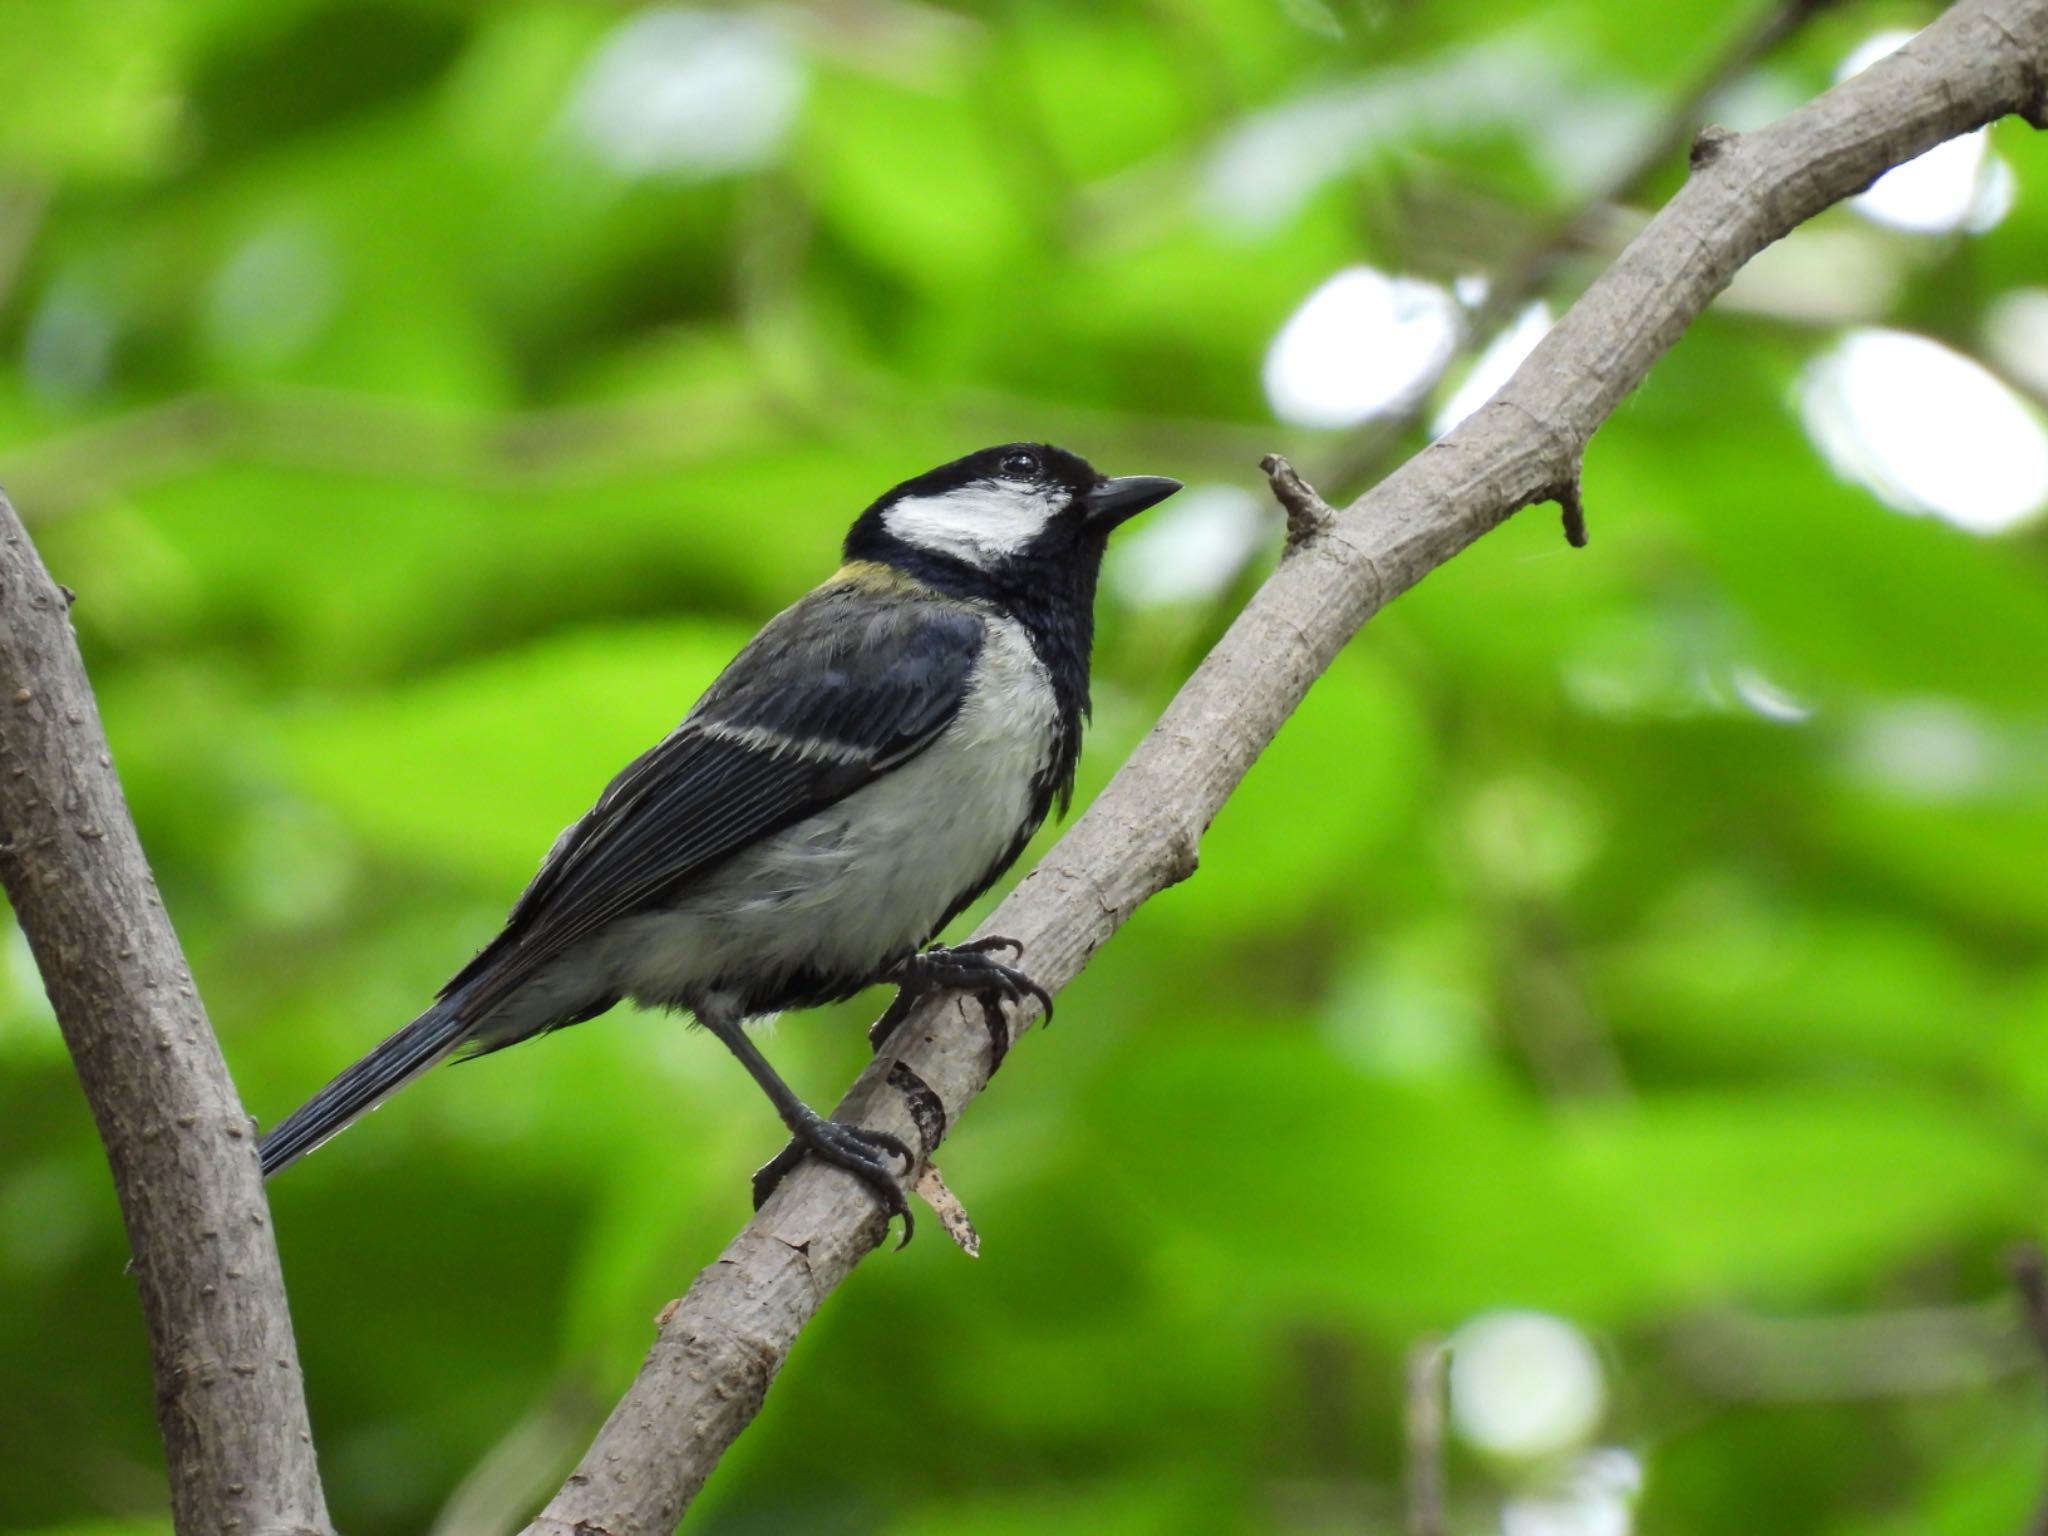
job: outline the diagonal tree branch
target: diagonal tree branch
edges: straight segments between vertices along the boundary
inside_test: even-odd
[[[1466,319],[1462,340],[1431,377],[1417,383],[1408,407],[1367,421],[1332,455],[1321,476],[1333,496],[1369,486],[1395,464],[1395,452],[1432,413],[1435,387],[1461,360],[1479,354],[1506,330],[1525,306],[1551,289],[1568,261],[1602,243],[1604,220],[1618,207],[1640,198],[1656,176],[1693,141],[1705,109],[1837,0],[1776,0],[1747,19],[1659,114],[1654,131],[1645,134],[1628,157],[1599,186],[1495,268],[1486,298]]]
[[[327,1536],[331,1529],[318,1478],[297,1355],[251,1131],[153,880],[120,787],[69,619],[69,595],[49,577],[7,499],[0,495],[0,876],[33,951],[112,1166],[148,1327],[177,1530],[184,1536]]]
[[[1023,941],[1032,973],[1049,986],[1063,985],[1144,901],[1194,870],[1199,835],[1323,669],[1373,613],[1528,503],[1577,496],[1582,451],[1594,432],[1748,259],[1803,221],[1937,143],[2011,113],[2048,122],[2048,0],[1963,0],[1906,48],[1756,134],[1701,136],[1690,181],[1563,318],[1494,400],[1291,551],[1105,791],[984,927]],[[806,1163],[662,1318],[649,1358],[567,1484],[528,1530],[529,1536],[650,1536],[671,1531],[719,1458],[758,1410],[794,1339],[825,1297],[884,1236],[870,1196],[843,1173]],[[978,1012],[937,1001],[914,1012],[838,1107],[837,1115],[931,1145],[985,1085],[1000,1057]]]

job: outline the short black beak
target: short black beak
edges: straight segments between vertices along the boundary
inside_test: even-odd
[[[1166,477],[1141,475],[1106,479],[1084,494],[1082,500],[1088,525],[1105,531],[1115,527],[1135,514],[1153,506],[1182,489],[1182,482]]]

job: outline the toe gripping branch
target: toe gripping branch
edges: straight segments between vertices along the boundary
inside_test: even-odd
[[[762,1207],[785,1177],[809,1155],[854,1175],[874,1193],[889,1219],[901,1215],[905,1228],[898,1247],[908,1243],[915,1226],[901,1182],[916,1168],[918,1157],[902,1140],[888,1133],[832,1121],[807,1111],[807,1118],[792,1124],[793,1139],[753,1176],[754,1208]],[[900,1175],[890,1164],[901,1163]]]
[[[1048,991],[1015,965],[994,959],[994,952],[1009,949],[1014,960],[1022,959],[1023,944],[1005,937],[987,937],[955,946],[934,946],[899,963],[888,978],[899,986],[898,995],[870,1031],[870,1045],[878,1052],[920,999],[936,991],[959,990],[972,994],[979,1002],[990,1040],[990,1075],[1002,1064],[1013,1042],[1003,1003],[1038,1002],[1045,1023],[1051,1023],[1054,1003]]]
[[[893,1063],[886,1081],[902,1095],[922,1143],[919,1153],[891,1134],[831,1121],[811,1113],[792,1124],[793,1140],[754,1175],[753,1202],[758,1210],[787,1175],[809,1154],[855,1175],[874,1192],[889,1217],[902,1217],[904,1228],[898,1248],[908,1244],[915,1226],[902,1183],[936,1147],[947,1131],[945,1107],[937,1093],[905,1062]],[[955,946],[934,946],[899,963],[886,978],[899,986],[899,993],[869,1033],[872,1046],[879,1052],[919,999],[935,991],[961,990],[977,997],[990,1038],[991,1076],[1011,1048],[1011,1034],[1002,1003],[1036,999],[1048,1023],[1054,1010],[1050,993],[1014,965],[994,958],[994,952],[1006,949],[1021,960],[1023,946],[1013,939],[990,937]],[[899,1175],[890,1162],[901,1162]]]

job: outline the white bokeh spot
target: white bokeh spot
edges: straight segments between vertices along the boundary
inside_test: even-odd
[[[1809,365],[1799,384],[1799,401],[1806,428],[1837,472],[1865,486],[1898,510],[1937,517],[1980,535],[2003,532],[2035,516],[2048,502],[2048,432],[2035,412],[1983,366],[1926,337],[1882,329],[1858,329]]]
[[[1218,594],[1237,576],[1267,537],[1272,521],[1256,498],[1236,485],[1193,485],[1119,537],[1111,546],[1106,573],[1112,589],[1133,607],[1154,607],[1205,600]]]
[[[1856,776],[1902,798],[1932,803],[1954,803],[1992,789],[2003,775],[2005,752],[1977,713],[1959,703],[1938,698],[1892,704],[1864,717],[1846,743],[1849,766]]]
[[[1501,1311],[1482,1315],[1461,1327],[1453,1339],[1449,1378],[1451,1417],[1463,1439],[1482,1451],[1515,1461],[1534,1461],[1571,1451],[1589,1442],[1606,1413],[1605,1379],[1593,1347],[1578,1329],[1554,1315],[1527,1311]]]
[[[2011,290],[1991,303],[1983,324],[1984,342],[1993,360],[2009,374],[2037,393],[2048,396],[2048,289],[2036,287]]]
[[[1546,302],[1538,301],[1525,307],[1510,326],[1494,338],[1480,355],[1462,382],[1438,410],[1431,426],[1432,436],[1444,436],[1487,402],[1502,387],[1539,344],[1555,322]]]
[[[1576,1459],[1555,1488],[1546,1491],[1520,1494],[1507,1500],[1501,1508],[1501,1536],[1628,1536],[1634,1527],[1634,1505],[1642,1486],[1642,1467],[1635,1455],[1618,1447],[1599,1447]]]
[[[609,32],[585,67],[565,114],[565,126],[604,162],[622,175],[703,179],[745,171],[773,160],[795,119],[806,84],[801,61],[782,31],[765,19],[739,11],[706,11],[659,5],[629,15]]]
[[[1436,285],[1359,266],[1343,269],[1316,289],[1284,324],[1268,351],[1264,369],[1264,387],[1276,416],[1293,425],[1328,428],[1345,427],[1405,408],[1436,383],[1454,353],[1462,323],[1458,306],[1449,293]]]
[[[1768,721],[1780,724],[1801,724],[1813,718],[1814,707],[1752,665],[1735,665],[1729,672],[1729,685],[1736,700],[1752,713]]]
[[[2010,166],[1990,150],[1984,129],[1946,141],[1881,176],[1866,192],[1850,200],[1849,206],[1864,217],[1885,226],[1920,233],[1981,232],[1997,225],[2012,208],[2017,186]],[[1850,53],[1837,70],[1837,81],[1852,77],[1913,39],[1912,31],[1890,30],[1872,35]]]

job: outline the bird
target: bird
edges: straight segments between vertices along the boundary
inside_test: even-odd
[[[892,487],[851,523],[837,572],[762,627],[667,736],[626,766],[556,841],[498,933],[461,967],[422,1013],[328,1083],[259,1141],[267,1180],[445,1058],[481,1055],[601,1015],[622,1000],[685,1012],[727,1048],[766,1094],[792,1140],[754,1179],[756,1207],[806,1154],[853,1173],[911,1233],[902,1182],[916,1162],[900,1138],[820,1117],[776,1072],[744,1027],[765,1016],[837,1002],[880,982],[900,989],[875,1031],[876,1048],[916,996],[952,988],[980,997],[985,1011],[1050,996],[1020,968],[1022,946],[999,937],[945,947],[931,941],[1010,867],[1053,808],[1069,808],[1090,692],[1094,597],[1111,531],[1183,488],[1168,476],[1103,476],[1079,455],[1043,442],[982,448]]]

